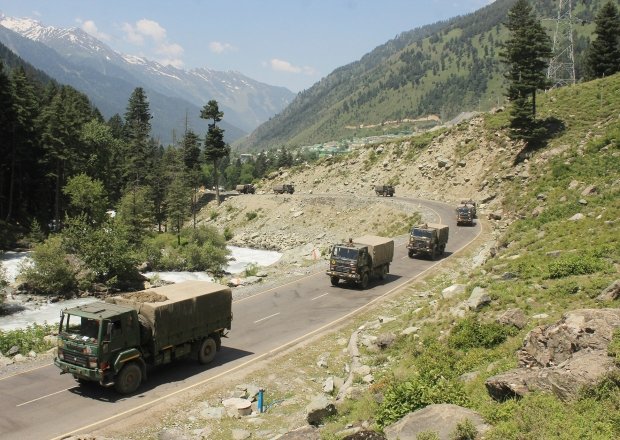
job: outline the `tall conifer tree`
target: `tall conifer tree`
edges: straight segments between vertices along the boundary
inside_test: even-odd
[[[602,8],[595,19],[596,27],[595,32],[598,36],[592,43],[588,55],[588,69],[591,77],[598,78],[615,74],[620,71],[620,18],[618,10],[614,2],[608,1]]]
[[[219,110],[218,102],[214,100],[210,100],[201,111],[200,118],[214,121],[209,124],[205,142],[205,148],[204,152],[206,160],[213,164],[214,172],[214,177],[216,196],[216,201],[219,206],[220,203],[219,186],[218,167],[218,163],[220,159],[229,155],[230,151],[229,147],[224,140],[224,130],[217,126],[217,122],[221,121],[223,117],[223,112]]]

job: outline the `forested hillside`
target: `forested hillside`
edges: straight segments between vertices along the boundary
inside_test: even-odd
[[[241,150],[258,150],[282,145],[297,146],[353,137],[364,133],[360,126],[428,115],[438,115],[444,122],[464,111],[487,110],[504,103],[504,89],[503,67],[500,61],[501,43],[505,40],[507,32],[503,24],[515,0],[498,0],[474,13],[406,32],[376,48],[356,62],[339,68],[307,90],[300,93],[289,107],[253,132],[250,136],[236,145]],[[604,1],[600,0],[588,0],[574,3],[573,12],[575,24],[574,46],[578,79],[583,77],[584,58],[594,26],[591,21]],[[550,0],[532,2],[540,19],[558,17],[557,2]],[[552,37],[555,24],[554,20],[542,20]]]

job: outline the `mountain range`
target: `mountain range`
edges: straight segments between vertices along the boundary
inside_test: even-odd
[[[32,66],[45,72],[60,83],[67,84],[86,94],[106,118],[116,114],[123,115],[130,95],[136,87],[143,87],[148,98],[152,117],[152,134],[165,144],[184,134],[186,122],[199,135],[206,131],[206,121],[199,118],[201,108],[211,99],[215,99],[224,113],[224,119],[221,124],[228,142],[237,140],[286,107],[296,95],[286,88],[268,85],[254,80],[237,72],[224,72],[203,68],[186,70],[164,65],[147,59],[118,53],[104,43],[78,28],[66,29],[46,26],[35,20],[11,18],[0,13],[0,42]]]

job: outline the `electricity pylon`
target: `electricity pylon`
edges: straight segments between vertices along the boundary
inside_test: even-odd
[[[553,44],[552,57],[549,64],[547,76],[551,83],[552,88],[575,84],[575,73],[574,52],[573,35],[572,0],[559,0],[558,17],[554,19],[556,23]]]

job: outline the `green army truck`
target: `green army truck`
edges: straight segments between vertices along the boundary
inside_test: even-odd
[[[363,289],[367,288],[370,279],[374,277],[384,279],[389,271],[389,266],[393,259],[394,249],[394,241],[390,238],[369,235],[350,240],[346,243],[338,244],[332,247],[329,266],[327,273],[333,286],[338,286],[340,280],[354,282]]]
[[[443,255],[448,240],[449,230],[448,225],[429,223],[414,226],[411,230],[409,240],[406,246],[408,250],[409,257],[412,258],[416,255],[423,255],[428,256],[434,260],[439,256]]]
[[[393,197],[395,193],[395,189],[394,186],[390,185],[376,185],[374,189],[377,196],[392,197]]]
[[[236,185],[235,190],[241,194],[254,194],[255,192],[255,186],[252,184],[238,184],[240,185]]]
[[[475,210],[473,206],[466,204],[462,204],[456,208],[456,222],[457,226],[462,225],[470,225],[470,226],[474,224]]]
[[[277,185],[274,185],[272,189],[275,194],[285,194],[283,193],[293,194],[294,192],[294,186],[291,184],[281,184]]]
[[[147,367],[166,364],[180,358],[193,357],[203,364],[211,362],[221,347],[221,339],[231,327],[232,317],[232,294],[230,288],[217,284],[201,281],[185,282],[108,298],[103,302],[99,301],[63,310],[59,327],[57,352],[53,363],[61,369],[61,374],[70,373],[80,382],[97,382],[105,387],[113,386],[121,394],[132,394],[146,377]]]

